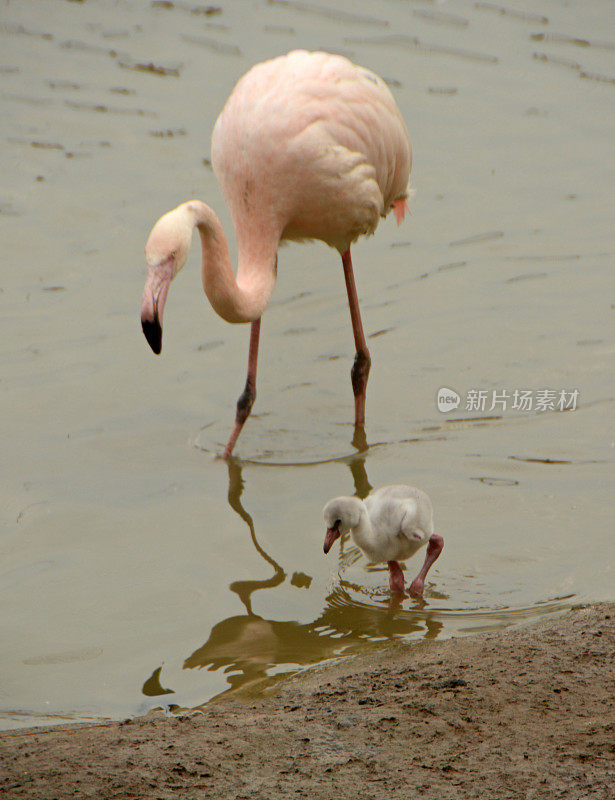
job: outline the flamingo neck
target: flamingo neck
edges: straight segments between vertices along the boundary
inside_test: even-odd
[[[365,552],[369,555],[375,552],[375,536],[367,511],[367,509],[363,501],[358,501],[361,505],[358,524],[352,527],[351,532],[352,537],[357,545]]]
[[[238,233],[238,269],[235,277],[231,264],[227,240],[218,217],[210,207],[200,201],[194,200],[186,204],[201,238],[202,256],[202,279],[204,291],[217,314],[227,321],[233,323],[253,322],[260,319],[273,292],[277,271],[277,249],[280,240],[274,236],[268,237],[257,231],[252,238],[244,233],[240,238]]]

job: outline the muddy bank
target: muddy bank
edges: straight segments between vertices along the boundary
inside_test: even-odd
[[[513,632],[398,647],[374,656],[321,668],[282,682],[263,699],[239,696],[208,704],[203,712],[177,719],[155,715],[126,722],[7,733],[0,738],[0,791],[5,798],[234,798],[373,799],[418,796],[427,800],[462,798],[610,798],[615,779],[615,604],[578,608],[565,616]]]

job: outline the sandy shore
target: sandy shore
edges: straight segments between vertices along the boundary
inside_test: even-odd
[[[579,608],[564,616],[524,629],[469,638],[402,646],[362,659],[320,668],[284,681],[263,699],[238,696],[209,704],[204,711],[182,718],[167,718],[157,714],[126,722],[13,732],[0,735],[0,794],[6,798],[238,798],[290,798],[369,800],[416,797],[432,800],[518,798],[612,799],[615,791],[615,604]]]

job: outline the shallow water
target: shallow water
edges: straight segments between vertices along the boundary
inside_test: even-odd
[[[57,721],[129,716],[157,706],[192,707],[233,686],[371,647],[395,637],[438,638],[517,624],[588,600],[613,599],[613,318],[613,159],[615,68],[612,3],[514,2],[264,2],[221,2],[207,15],[200,4],[39,2],[6,3],[1,11],[0,217],[5,245],[0,287],[2,319],[2,463],[0,725],[5,728]],[[263,321],[257,403],[230,465],[215,457],[227,437],[244,377],[249,329],[225,324],[210,310],[200,291],[198,244],[169,295],[162,357],[153,357],[140,331],[138,312],[144,275],[143,243],[157,216],[194,195],[212,204],[232,238],[227,211],[207,159],[213,121],[237,78],[254,62],[299,46],[343,52],[387,78],[407,122],[414,146],[412,217],[399,228],[389,219],[353,253],[372,361],[365,442],[352,435],[352,338],[339,258],[322,245],[288,246],[280,250],[278,287]],[[329,497],[404,480],[428,490],[447,547],[430,574],[424,600],[391,604],[384,569],[369,567],[349,541],[323,557],[321,508]],[[539,391],[579,391],[576,410],[535,412]],[[460,394],[460,406],[447,414],[437,410],[436,397],[441,386]],[[512,409],[514,389],[531,392],[532,410]],[[472,390],[486,390],[486,408],[465,409]]]

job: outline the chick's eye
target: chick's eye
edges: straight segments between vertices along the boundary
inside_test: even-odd
[[[341,519],[336,519],[335,524],[334,522],[336,528],[338,526],[341,524]]]

